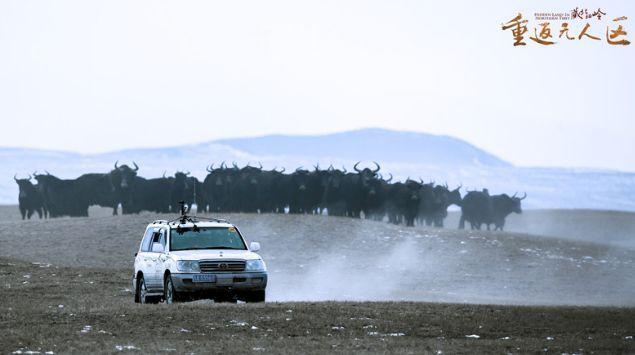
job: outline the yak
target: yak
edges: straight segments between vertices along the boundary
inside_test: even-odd
[[[17,174],[13,176],[15,181],[18,185],[19,189],[19,195],[18,199],[21,216],[23,220],[26,218],[30,219],[34,213],[37,213],[39,218],[46,218],[46,213],[47,213],[42,195],[38,187],[31,182],[32,177],[29,175],[28,179],[18,179]]]
[[[494,224],[495,230],[503,230],[506,217],[512,213],[522,213],[521,205],[521,201],[527,197],[526,193],[521,197],[516,197],[516,193],[512,196],[505,194],[490,196],[487,188],[482,191],[469,191],[462,201],[461,206],[462,213],[459,224],[459,229],[464,229],[466,221],[470,223],[472,229],[479,230],[484,223],[490,231],[490,225]]]

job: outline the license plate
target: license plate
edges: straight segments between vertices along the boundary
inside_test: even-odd
[[[216,282],[216,275],[212,274],[197,274],[193,275],[193,282]]]

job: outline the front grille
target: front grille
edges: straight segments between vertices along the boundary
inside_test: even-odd
[[[245,271],[245,261],[220,260],[215,260],[213,261],[200,261],[199,264],[201,272],[230,272]]]

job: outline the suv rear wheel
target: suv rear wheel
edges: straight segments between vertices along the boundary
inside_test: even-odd
[[[137,288],[135,297],[135,301],[139,301],[137,302],[143,304],[150,303],[157,303],[158,299],[159,298],[155,297],[148,296],[148,293],[145,281],[143,275],[141,275],[138,280],[137,283]]]

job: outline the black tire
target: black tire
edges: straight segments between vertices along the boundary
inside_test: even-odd
[[[137,283],[137,288],[135,297],[135,301],[142,304],[151,303],[149,302],[149,298],[147,295],[147,289],[143,275],[141,275],[138,280]]]
[[[257,291],[252,291],[245,294],[245,302],[250,303],[258,303],[265,302],[266,294],[265,290],[259,290]]]
[[[237,299],[235,297],[229,296],[218,296],[213,298],[215,304],[216,303],[237,303]]]
[[[168,274],[165,278],[164,281],[164,292],[163,297],[164,299],[166,304],[172,304],[180,301],[180,295],[178,294],[174,288],[173,281],[172,283],[171,275]]]

